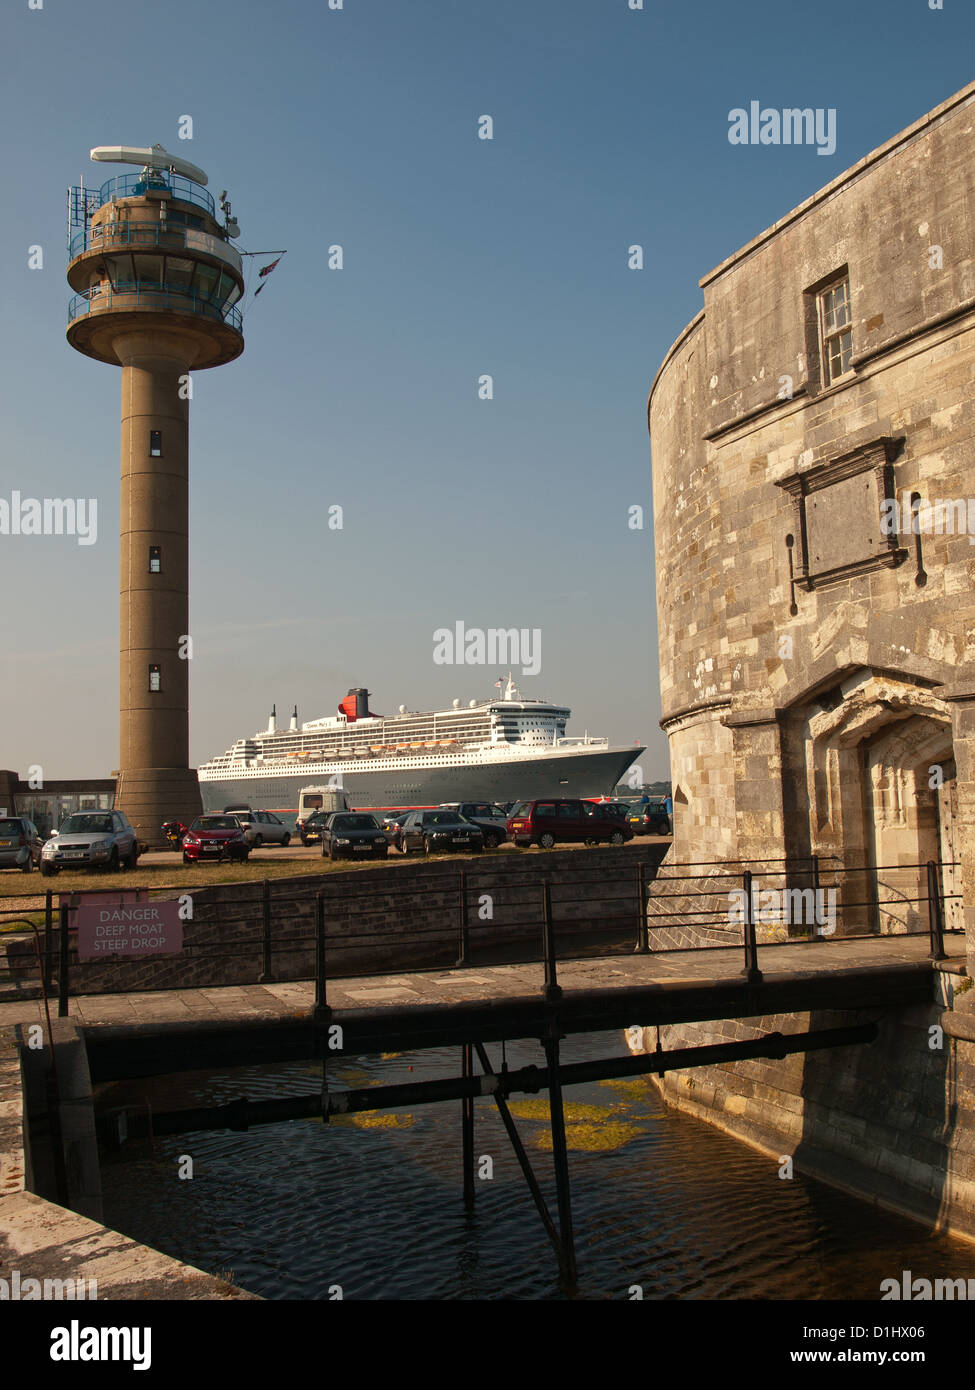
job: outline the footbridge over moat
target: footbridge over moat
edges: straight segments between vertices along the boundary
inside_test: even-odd
[[[898,884],[884,895],[858,888],[831,917],[816,909],[809,926],[775,919],[780,895],[763,916],[750,869],[742,872],[740,924],[729,918],[735,874],[673,884],[660,874],[650,896],[643,867],[625,880],[593,865],[593,883],[538,880],[526,870],[503,923],[480,925],[472,906],[483,900],[464,875],[424,883],[415,911],[404,912],[405,893],[377,898],[376,888],[343,889],[344,922],[323,890],[274,903],[264,886],[252,921],[240,930],[237,904],[195,923],[185,989],[164,987],[175,960],[163,957],[155,983],[126,989],[134,961],[87,978],[75,954],[69,908],[61,907],[57,932],[37,936],[35,965],[42,997],[0,1003],[0,1026],[17,1024],[26,1089],[24,1110],[33,1129],[35,1191],[64,1205],[100,1215],[97,1145],[155,1137],[451,1101],[461,1102],[464,1201],[474,1201],[474,1101],[492,1097],[567,1279],[575,1277],[563,1088],[573,1084],[810,1053],[842,1058],[869,1046],[904,1010],[936,1008],[952,992],[947,979],[965,976],[964,933],[947,929],[937,866],[926,866],[922,884]],[[322,1083],[309,1093],[150,1112],[124,1083],[198,1069],[221,1069],[319,1059]],[[459,1047],[459,1075],[345,1090],[335,1073],[341,1056]],[[559,1221],[551,1215],[507,1105],[508,1096],[548,1091]],[[718,1043],[661,1047],[661,1029],[741,1019]],[[572,1034],[616,1034],[599,1060],[564,1063],[559,1042]],[[510,1069],[487,1054],[493,1044],[538,1039],[541,1064]],[[850,933],[845,909],[882,910],[887,932]],[[239,984],[191,984],[223,958],[249,972]],[[409,927],[391,944],[386,933],[396,911]],[[821,866],[802,871],[820,890]],[[372,973],[363,973],[359,961],[378,954]],[[123,1082],[124,1102],[108,1085]],[[38,1033],[55,1045],[37,1050]],[[396,968],[381,968],[389,951]],[[494,907],[507,905],[495,888]]]
[[[474,1099],[489,1095],[497,1105],[533,1199],[555,1248],[565,1281],[575,1280],[575,1262],[562,1089],[577,1083],[800,1052],[869,1046],[886,1012],[937,1002],[939,975],[964,975],[963,939],[950,941],[942,959],[934,961],[928,935],[825,939],[762,946],[760,972],[744,963],[740,948],[603,956],[555,962],[553,952],[540,962],[220,988],[72,997],[68,1018],[51,1021],[55,1049],[82,1052],[91,1086],[198,1069],[219,1069],[293,1060],[322,1059],[322,1086],[307,1094],[167,1112],[95,1107],[86,1139],[118,1144],[143,1137],[215,1129],[243,1130],[258,1124],[453,1100],[461,1102],[465,1202],[474,1201]],[[760,1019],[791,1013],[840,1015],[843,1026],[793,1032],[764,1031],[750,1040],[713,1046],[631,1053],[624,1044],[624,1029],[715,1019]],[[347,1091],[329,1086],[329,1069],[341,1055],[455,1046],[461,1050],[459,1076]],[[551,1213],[506,1103],[509,1095],[549,1091],[558,1213]],[[617,1055],[582,1063],[560,1063],[559,1041],[572,1033],[619,1032]],[[536,1037],[544,1047],[544,1065],[509,1070],[491,1061],[486,1048],[501,1041]],[[49,1026],[42,1000],[0,1004],[0,1029],[15,1025],[26,1058],[29,1025]],[[78,1205],[69,1183],[79,1164],[50,1162],[44,1195],[66,1207]]]

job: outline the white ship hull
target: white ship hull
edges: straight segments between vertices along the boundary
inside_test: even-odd
[[[332,785],[344,791],[350,804],[358,809],[435,806],[443,802],[474,799],[501,802],[547,796],[570,797],[610,795],[626,771],[644,749],[638,746],[611,747],[603,743],[554,750],[501,747],[385,757],[368,756],[326,761],[302,761],[301,766],[200,770],[200,788],[205,811],[216,811],[234,803],[289,814],[297,811],[299,790],[310,785]]]

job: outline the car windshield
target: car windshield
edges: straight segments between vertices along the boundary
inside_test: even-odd
[[[466,823],[466,817],[456,812],[451,812],[445,811],[443,812],[428,813],[424,818],[424,824],[431,825],[451,825],[460,822]]]
[[[66,819],[60,828],[60,834],[91,833],[111,833],[113,829],[112,817],[108,815],[82,814],[73,814]]]
[[[192,825],[192,830],[240,829],[239,824],[235,817],[228,815],[212,815],[198,818]]]
[[[0,836],[7,836],[18,835],[23,833],[21,822],[15,819],[5,819],[0,821]]]
[[[370,815],[357,815],[339,816],[334,819],[331,826],[332,830],[354,830],[379,829],[375,819]]]

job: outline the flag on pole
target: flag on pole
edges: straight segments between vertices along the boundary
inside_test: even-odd
[[[281,258],[279,257],[268,265],[259,270],[259,277],[263,277],[270,273],[279,263]]]

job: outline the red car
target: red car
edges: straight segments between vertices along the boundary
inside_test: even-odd
[[[214,814],[197,817],[182,838],[183,863],[228,859],[237,862],[247,862],[249,849],[242,827],[234,816],[225,814]]]
[[[550,848],[559,842],[582,842],[588,844],[604,842],[619,846],[634,836],[626,820],[605,814],[591,802],[572,799],[540,799],[520,803],[512,808],[507,824],[508,837],[517,845],[537,845],[542,848]]]

